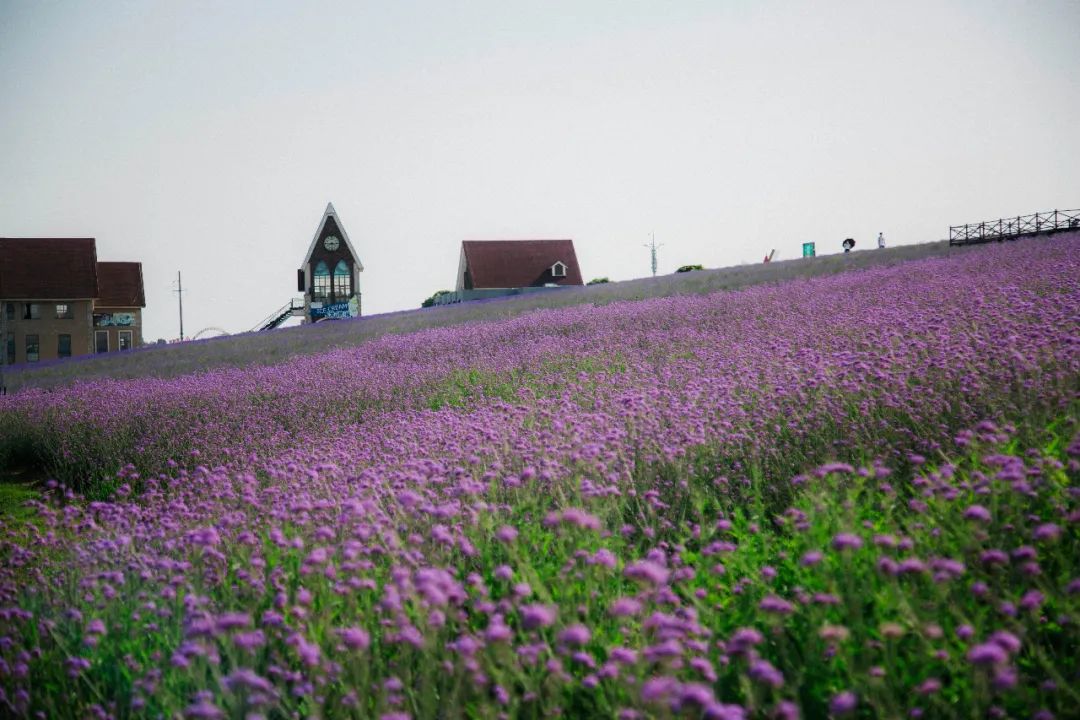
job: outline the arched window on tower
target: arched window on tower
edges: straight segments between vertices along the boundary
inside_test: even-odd
[[[336,300],[340,301],[348,299],[352,293],[351,271],[344,260],[339,260],[335,267],[333,275],[333,292]]]
[[[312,288],[312,294],[313,298],[324,298],[330,295],[331,280],[329,268],[324,261],[319,261],[314,270]]]

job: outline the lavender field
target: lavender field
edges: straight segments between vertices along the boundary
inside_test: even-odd
[[[30,518],[0,520],[0,715],[21,717],[702,718],[1069,718],[1080,710],[1080,234],[730,292],[543,310],[503,320],[393,335],[280,363],[223,368],[166,379],[95,380],[56,390],[28,389],[0,399],[0,465],[33,464],[56,478]]]

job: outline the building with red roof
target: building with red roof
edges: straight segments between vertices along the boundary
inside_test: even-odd
[[[0,363],[7,365],[35,362],[141,346],[141,310],[145,305],[141,263],[98,262],[94,238],[0,238],[0,337],[3,341]]]
[[[584,284],[572,239],[541,239],[537,240],[467,240],[462,242],[455,292],[439,299],[438,305],[497,296],[521,294]]]

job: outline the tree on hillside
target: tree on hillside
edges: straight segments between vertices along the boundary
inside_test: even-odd
[[[423,308],[432,307],[435,303],[437,299],[445,295],[453,294],[453,291],[447,290],[439,290],[422,302],[421,307]]]
[[[675,271],[678,273],[682,273],[703,270],[703,265],[699,264],[693,264],[691,265],[686,265],[682,266]]]
[[[605,277],[598,277],[600,278],[595,278],[589,281],[586,285],[592,285],[610,283],[609,278]]]

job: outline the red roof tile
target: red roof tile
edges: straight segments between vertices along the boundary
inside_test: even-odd
[[[95,307],[145,307],[144,291],[141,262],[98,262],[97,269],[99,292]]]
[[[519,240],[463,241],[462,248],[466,258],[466,267],[474,289],[540,286],[553,283],[560,285],[583,285],[572,240],[559,240]],[[566,265],[566,277],[552,277],[550,269],[558,260]]]
[[[89,299],[97,296],[96,254],[95,240],[91,238],[0,238],[0,299]]]

